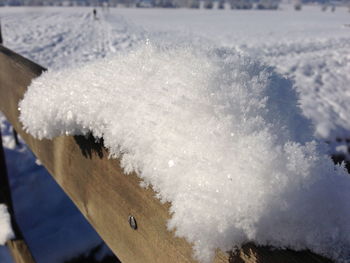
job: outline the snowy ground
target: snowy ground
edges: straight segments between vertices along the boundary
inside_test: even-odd
[[[291,6],[283,6],[277,11],[260,11],[202,10],[122,9],[98,10],[99,20],[93,20],[91,8],[0,8],[0,15],[4,41],[6,46],[47,67],[54,69],[60,69],[129,50],[147,41],[159,43],[171,43],[181,45],[217,47],[229,47],[247,55],[260,59],[295,81],[296,87],[300,94],[300,103],[304,114],[312,120],[316,128],[316,135],[321,139],[332,142],[333,150],[348,153],[345,139],[350,138],[350,102],[350,14],[346,8],[338,8],[335,13],[321,12],[320,7],[314,6],[304,7],[301,12],[295,12]]]

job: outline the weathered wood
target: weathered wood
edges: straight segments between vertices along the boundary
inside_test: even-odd
[[[42,72],[43,68],[27,60],[0,46],[0,108],[14,127],[55,179],[122,262],[193,262],[191,245],[183,239],[175,237],[174,233],[167,231],[166,224],[169,217],[169,203],[161,204],[155,197],[155,193],[150,189],[144,189],[139,186],[140,180],[135,174],[124,175],[117,160],[109,160],[107,151],[100,144],[96,144],[92,138],[66,136],[58,137],[51,141],[47,140],[37,140],[24,132],[18,120],[18,104],[31,80]],[[231,255],[218,251],[214,262],[259,262],[260,254],[264,255],[267,253],[273,262],[294,262],[285,257],[275,257],[266,248],[260,253],[260,249],[251,245],[249,249],[255,253],[247,253],[243,250]],[[128,219],[130,215],[136,217],[138,229],[134,230],[129,226]],[[321,260],[315,260],[310,256],[304,262],[328,262]]]

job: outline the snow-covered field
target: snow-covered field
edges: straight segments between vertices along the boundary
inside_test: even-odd
[[[321,12],[320,6],[305,6],[301,12],[295,12],[292,6],[282,5],[281,10],[273,11],[190,10],[144,9],[111,9],[103,12],[99,10],[99,21],[93,21],[91,8],[0,8],[5,45],[49,68],[61,68],[95,59],[126,50],[145,41],[146,38],[159,42],[183,43],[191,45],[204,45],[234,48],[255,58],[259,58],[295,80],[297,88],[301,94],[301,103],[304,113],[315,122],[317,135],[328,140],[333,140],[337,137],[346,138],[350,129],[350,122],[347,116],[350,107],[347,102],[350,97],[350,93],[346,90],[349,82],[350,14],[347,8],[339,8],[334,12]]]
[[[147,97],[145,106],[130,112],[130,118],[135,118],[147,108],[151,113],[155,109],[146,105],[168,106],[164,114],[180,111],[179,105],[188,99],[192,103],[187,112],[201,112],[197,115],[190,115],[178,119],[179,123],[189,123],[190,119],[200,119],[191,126],[183,128],[194,138],[216,142],[212,145],[208,143],[211,155],[199,154],[195,171],[203,180],[205,190],[196,180],[188,183],[179,179],[177,183],[186,189],[185,195],[177,195],[164,180],[152,176],[157,173],[174,178],[176,174],[186,174],[190,164],[185,164],[181,154],[169,146],[165,151],[168,155],[160,155],[156,164],[151,160],[141,161],[137,153],[124,156],[125,168],[139,170],[146,182],[155,185],[163,199],[173,201],[175,214],[169,226],[178,228],[178,233],[195,243],[198,254],[204,255],[202,260],[209,260],[211,253],[201,242],[226,249],[230,242],[239,242],[252,238],[264,244],[287,245],[294,248],[307,247],[350,263],[348,250],[341,248],[349,245],[349,225],[341,221],[349,217],[347,210],[342,217],[326,216],[346,207],[348,179],[344,179],[341,171],[336,172],[342,182],[329,182],[331,166],[322,156],[323,151],[309,143],[304,146],[288,142],[304,143],[309,140],[308,127],[296,125],[300,118],[293,102],[300,106],[303,114],[314,124],[316,137],[331,144],[331,152],[347,153],[347,140],[350,136],[350,14],[346,8],[339,8],[334,12],[322,12],[319,6],[305,6],[301,12],[294,11],[292,6],[284,5],[277,11],[264,11],[132,9],[120,9],[98,10],[98,20],[93,19],[90,8],[0,8],[0,14],[5,45],[54,71],[78,65],[77,75],[90,71],[76,83],[68,71],[47,76],[40,81],[53,89],[62,89],[62,102],[69,101],[67,87],[82,82],[86,82],[86,94],[100,86],[109,87],[123,82],[128,88],[119,90],[135,97],[135,102],[126,103],[127,96],[118,103],[124,109],[137,102],[137,94]],[[207,229],[196,228],[191,234],[192,225],[181,226],[187,213],[183,200],[198,201],[198,213],[205,213],[200,201],[190,193],[194,191],[213,200],[211,210],[232,220],[218,226],[227,236],[220,242],[223,233],[216,237],[209,229],[218,222],[209,216]],[[76,132],[76,122],[84,127],[84,115],[69,115],[56,116],[65,125],[64,130],[57,130],[58,125],[45,122],[53,116],[42,116],[38,111],[38,124],[34,115],[26,117],[29,132],[40,137],[51,137],[65,131]],[[107,117],[98,126],[91,124],[90,128],[98,135],[108,135],[108,129],[120,134],[117,145],[128,146],[127,150],[135,150],[133,141],[117,127],[108,128],[113,122],[113,113],[105,111]],[[178,145],[183,145],[176,135],[176,123],[167,123],[168,118],[150,119],[151,126],[144,125],[150,129],[160,120],[169,133],[163,134],[159,129],[159,138],[168,138]],[[215,194],[226,181],[235,181],[235,190],[250,189],[247,193],[259,195],[261,200],[252,200],[249,196],[235,195],[226,186],[221,190],[226,193],[219,198]],[[245,168],[240,164],[248,162],[260,146],[260,151],[267,151],[266,159],[262,158],[254,167]],[[176,102],[164,96],[164,89],[157,90],[164,83],[186,99]],[[202,146],[195,143],[184,150],[189,159],[199,152],[206,153]],[[211,108],[217,116],[238,122],[240,127],[231,127],[230,122],[216,123],[212,118]],[[243,140],[215,136],[229,129],[242,135]],[[286,212],[294,222],[289,229],[280,219],[272,220]],[[121,62],[112,59],[83,68],[86,62],[102,58],[112,58],[114,53]],[[148,133],[146,129],[141,135],[132,135],[139,146],[149,149],[149,145],[140,139]],[[119,154],[112,134],[105,140],[111,151]],[[235,164],[224,158],[225,153],[241,157],[242,163]],[[279,234],[268,234],[271,223],[288,237],[287,241]],[[229,83],[238,83],[246,88],[251,94],[233,90]],[[286,88],[286,93],[277,96],[264,88]],[[207,138],[202,120],[216,127]],[[275,197],[265,190],[267,181],[275,183]],[[291,134],[283,136],[276,133],[284,122]],[[224,178],[204,177],[208,172],[220,174],[220,169],[225,169]],[[291,82],[282,77],[295,81],[294,88],[299,94],[299,102],[294,101]],[[310,229],[316,217],[321,215],[325,223]],[[323,198],[321,207],[315,199],[303,207],[304,198]],[[251,129],[264,130],[265,125],[268,133],[257,136]],[[315,194],[308,197],[300,188],[307,185],[309,192]],[[276,108],[283,109],[282,115],[274,115],[270,112]],[[252,117],[255,113],[262,119],[258,126]],[[223,204],[224,210],[216,209],[215,201]],[[271,105],[264,100],[264,94],[273,100]],[[252,181],[241,175],[257,175]],[[151,90],[139,88],[147,82]],[[209,101],[204,92],[213,91]],[[336,230],[330,227],[331,222],[339,225]],[[72,78],[72,83],[64,81],[68,75]],[[218,159],[214,165],[204,161]],[[315,212],[312,217],[307,215],[313,208]],[[161,169],[151,173],[149,167]],[[37,90],[45,88],[38,82]],[[249,199],[251,207],[243,206]],[[306,174],[310,176],[308,182],[303,178]],[[225,211],[236,211],[228,216]],[[200,111],[201,105],[206,108],[205,112]],[[165,150],[160,147],[154,154]],[[262,207],[271,214],[261,212]],[[328,235],[330,240],[320,240]],[[237,110],[235,104],[244,107]],[[244,148],[254,147],[252,152]],[[235,199],[236,203],[224,202]],[[238,147],[243,147],[241,152],[237,152]],[[284,208],[280,211],[281,199]],[[238,93],[243,100],[236,99]],[[265,173],[261,178],[258,171]],[[133,69],[139,73],[133,76]],[[213,181],[207,185],[207,178]],[[333,201],[339,207],[332,207]],[[224,96],[232,96],[230,101]],[[133,55],[126,57],[128,51]],[[106,83],[107,79],[115,82]],[[318,177],[323,172],[325,177]]]

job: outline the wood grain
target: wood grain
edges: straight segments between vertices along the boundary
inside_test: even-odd
[[[167,230],[166,225],[169,218],[169,204],[161,204],[155,197],[155,193],[150,189],[144,189],[139,186],[140,180],[135,174],[125,175],[121,169],[118,160],[108,160],[108,153],[101,144],[95,143],[93,138],[87,138],[80,136],[70,136],[58,137],[53,140],[37,140],[24,132],[18,120],[19,113],[17,106],[31,80],[41,74],[44,68],[0,46],[0,109],[7,117],[17,131],[59,184],[73,201],[87,219],[122,262],[160,262],[196,262],[192,257],[192,246],[183,239],[175,237],[173,233]],[[293,251],[275,250],[248,245],[241,250],[231,254],[217,251],[214,262],[255,262],[278,262],[282,263],[296,262],[299,254]],[[309,252],[300,252],[306,256],[306,260],[297,262],[330,262]],[[128,219],[129,215],[135,216],[138,227],[135,231],[129,226]]]
[[[15,240],[10,240],[6,242],[6,246],[7,246],[13,259],[15,263],[35,263],[34,259],[26,243],[23,239],[13,239]]]

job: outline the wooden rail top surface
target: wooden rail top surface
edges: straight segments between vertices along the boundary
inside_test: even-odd
[[[107,159],[108,153],[102,144],[95,143],[93,138],[87,139],[81,136],[63,136],[50,140],[38,140],[24,132],[18,118],[19,114],[18,103],[22,98],[32,79],[40,75],[46,69],[0,45],[0,109],[34,153],[103,239],[122,262],[153,262],[165,263],[178,262],[196,262],[192,257],[192,246],[183,239],[175,237],[173,232],[169,232],[165,226],[169,217],[169,204],[161,204],[155,197],[154,191],[139,187],[140,179],[134,174],[124,175],[118,160]],[[274,250],[264,247],[257,247],[249,243],[243,248],[234,254],[217,251],[214,263],[228,262],[247,263],[267,262],[272,263],[309,263],[332,262],[324,258],[307,251],[301,252],[296,252],[288,250]],[[136,231],[129,226],[128,218],[131,215],[135,217],[137,224]]]

